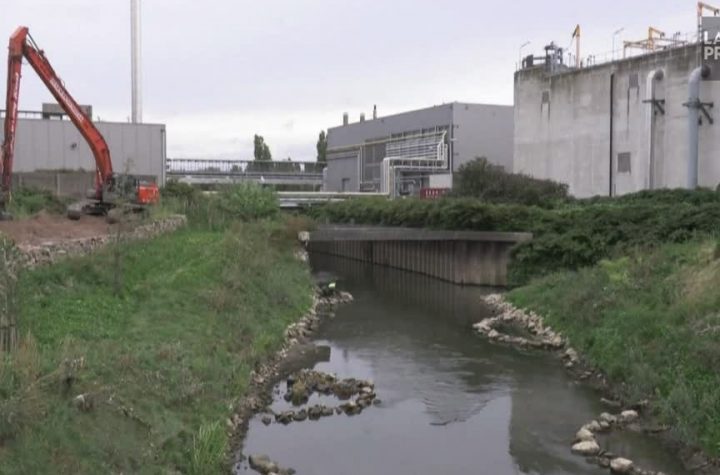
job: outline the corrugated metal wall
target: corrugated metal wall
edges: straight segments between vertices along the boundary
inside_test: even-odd
[[[87,144],[73,124],[67,120],[20,119],[17,130],[16,153],[14,163],[14,172],[30,172],[40,170],[95,170],[95,161]],[[94,122],[106,140],[111,152],[114,171],[121,173],[126,172],[139,175],[155,176],[159,184],[164,184],[165,178],[166,138],[165,126],[158,124],[139,124],[104,122]]]

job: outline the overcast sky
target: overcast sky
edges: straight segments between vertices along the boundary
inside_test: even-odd
[[[532,41],[522,54],[540,53],[550,39],[567,48],[576,23],[582,24],[582,54],[609,54],[615,29],[626,27],[617,40],[642,39],[651,25],[671,33],[695,30],[695,0],[543,0],[488,1],[474,0],[142,0],[144,113],[144,121],[168,124],[168,154],[172,157],[252,158],[252,137],[256,132],[266,137],[275,158],[314,159],[318,131],[340,124],[345,110],[354,122],[362,111],[369,116],[375,103],[382,115],[454,101],[513,104],[513,74],[521,43]],[[7,38],[18,25],[27,25],[72,94],[83,104],[93,104],[95,115],[104,120],[127,121],[130,114],[130,0],[0,0],[0,38]],[[21,95],[21,109],[36,110],[51,97],[30,69],[25,72]]]

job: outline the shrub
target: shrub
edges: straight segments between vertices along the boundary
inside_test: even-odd
[[[279,212],[279,205],[275,191],[252,184],[243,184],[224,187],[216,192],[203,193],[189,185],[175,182],[164,189],[162,195],[162,207],[159,212],[169,212],[187,215],[189,227],[219,230],[225,229],[235,221],[250,221],[275,217]]]
[[[485,158],[477,158],[472,161],[464,164],[460,167],[454,178],[454,188],[452,194],[459,197],[471,197],[492,203],[513,203],[540,206],[551,206],[554,202],[567,200],[568,194],[568,186],[551,180],[544,180],[536,179],[526,175],[506,172],[503,167],[492,164]]]
[[[227,187],[221,189],[216,196],[216,203],[223,212],[236,219],[247,221],[273,217],[277,215],[279,211],[279,204],[276,193],[272,190],[252,183],[243,184]]]
[[[509,279],[515,284],[525,283],[530,277],[546,274],[561,269],[576,269],[592,265],[605,258],[621,254],[638,247],[652,247],[665,242],[683,242],[702,235],[720,235],[720,202],[713,193],[703,190],[695,192],[681,192],[676,189],[625,196],[616,201],[599,199],[579,201],[549,209],[539,207],[508,204],[489,204],[476,199],[449,198],[429,201],[416,199],[392,200],[364,198],[329,204],[310,212],[320,222],[369,224],[461,230],[515,232],[531,232],[534,239],[514,247]]]

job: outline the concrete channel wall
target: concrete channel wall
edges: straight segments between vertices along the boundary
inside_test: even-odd
[[[508,284],[507,273],[511,249],[515,244],[532,239],[532,235],[528,233],[463,232],[400,228],[342,226],[324,226],[309,234],[307,245],[309,252],[338,256],[418,273],[458,284],[490,286],[504,286]]]

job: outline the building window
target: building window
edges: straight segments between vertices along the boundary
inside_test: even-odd
[[[546,104],[550,103],[550,92],[548,91],[543,91],[542,94],[542,104]]]
[[[617,167],[617,173],[631,173],[631,153],[627,152],[618,154]]]
[[[629,88],[631,89],[635,88],[639,88],[639,77],[637,73],[635,73],[629,75]]]

